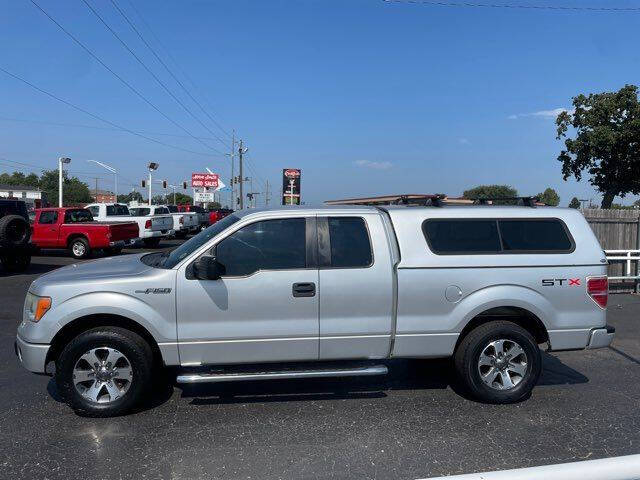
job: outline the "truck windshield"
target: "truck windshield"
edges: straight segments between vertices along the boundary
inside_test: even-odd
[[[154,266],[167,269],[172,268],[185,258],[210,240],[233,224],[241,219],[235,215],[229,215],[222,220],[212,225],[177,248],[169,253],[159,254],[154,254],[148,255],[159,259],[153,263]],[[155,257],[160,254],[160,257]]]
[[[169,213],[169,211],[167,208],[163,207],[156,207],[155,212],[154,210],[154,215],[165,215]]]
[[[92,222],[93,218],[91,212],[85,209],[80,209],[76,210],[70,210],[65,213],[64,223],[77,223]]]
[[[145,216],[149,215],[151,209],[147,208],[131,208],[129,211],[132,216]]]

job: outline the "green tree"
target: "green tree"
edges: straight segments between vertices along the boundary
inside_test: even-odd
[[[498,198],[517,197],[518,193],[516,189],[507,185],[482,185],[463,191],[463,197],[467,199]],[[511,201],[502,201],[498,200],[493,202],[495,205],[514,203]]]
[[[640,194],[640,178],[637,173],[640,169],[640,103],[638,99],[638,88],[633,85],[627,85],[618,91],[576,96],[573,100],[574,112],[561,112],[557,118],[557,139],[565,138],[565,149],[561,151],[557,159],[562,163],[562,170],[564,181],[572,176],[580,181],[584,170],[590,175],[589,182],[603,194],[601,208],[609,208],[616,196],[624,197],[627,193]],[[572,127],[575,138],[568,138],[568,129]]]
[[[71,205],[85,203],[91,203],[93,200],[87,185],[76,177],[69,178],[65,172],[63,172],[63,205]],[[39,187],[45,193],[47,201],[52,204],[57,203],[58,195],[58,170],[44,170],[39,181]]]
[[[137,201],[141,203],[143,202],[143,198],[141,193],[137,191],[133,191],[127,194],[122,194],[117,196],[117,201],[121,203],[128,203],[133,201]]]
[[[552,188],[547,188],[545,191],[536,195],[540,202],[550,206],[558,206],[560,202],[560,197],[556,191]]]
[[[39,179],[37,174],[33,173],[26,175],[21,172],[15,171],[11,174],[6,173],[0,174],[0,183],[8,185],[18,185],[25,186],[38,187],[39,183]]]
[[[578,209],[581,207],[581,203],[577,197],[573,197],[570,202],[568,206],[570,207],[568,208]]]

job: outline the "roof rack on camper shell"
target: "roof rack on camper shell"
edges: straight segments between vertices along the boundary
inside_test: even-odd
[[[492,205],[496,202],[501,202],[505,201],[512,202],[516,205],[529,207],[544,206],[544,204],[539,202],[538,198],[529,196],[523,197],[485,197],[473,199],[469,199],[457,197],[449,197],[443,194],[403,194],[399,195],[391,195],[372,197],[367,197],[325,201],[326,205],[404,205],[441,207],[447,205]]]

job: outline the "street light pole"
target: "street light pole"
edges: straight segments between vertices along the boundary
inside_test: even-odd
[[[117,203],[118,190],[117,187],[117,172],[115,168],[101,162],[94,160],[87,160],[87,162],[92,163],[94,163],[104,168],[114,174],[114,187],[115,203]],[[97,192],[96,190],[96,194],[97,196]]]
[[[148,165],[149,174],[148,187],[148,205],[151,206],[152,204],[152,171],[154,171],[158,169],[159,165],[159,163],[154,162],[150,162]]]
[[[71,161],[71,159],[67,157],[60,157],[59,160],[59,207],[62,208],[63,206],[63,164],[69,164]]]

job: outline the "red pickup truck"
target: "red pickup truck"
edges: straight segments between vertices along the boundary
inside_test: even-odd
[[[91,211],[81,208],[45,208],[36,210],[33,224],[31,242],[41,249],[68,249],[70,254],[75,258],[80,259],[88,257],[92,250],[102,249],[108,254],[118,254],[127,245],[133,243],[139,236],[138,224],[134,221],[105,223],[94,222]]]

